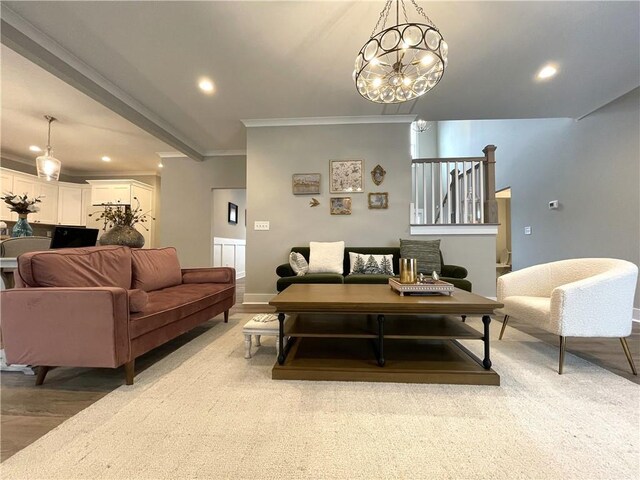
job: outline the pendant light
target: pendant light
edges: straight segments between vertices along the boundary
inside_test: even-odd
[[[57,119],[48,115],[43,116],[48,122],[48,136],[45,154],[36,158],[37,174],[39,178],[42,178],[48,181],[57,181],[59,177],[61,168],[61,162],[52,155],[51,140],[51,123]]]
[[[414,0],[410,0],[417,12],[424,18],[424,23],[409,22],[404,0],[395,0],[395,13],[396,21],[394,26],[386,27],[394,0],[387,0],[369,39],[361,49],[356,58],[353,76],[357,90],[363,97],[375,103],[388,104],[397,104],[412,100],[423,95],[437,85],[441,79],[447,64],[448,46],[436,26]],[[405,22],[400,24],[400,6]]]
[[[418,119],[412,123],[412,126],[413,130],[419,133],[423,133],[431,128],[432,124],[423,119]]]

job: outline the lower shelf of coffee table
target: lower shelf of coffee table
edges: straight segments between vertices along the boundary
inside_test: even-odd
[[[283,365],[275,364],[272,371],[272,378],[278,380],[353,381],[412,383],[468,384],[477,385],[500,385],[500,377],[493,369],[486,370],[455,341],[447,340],[394,340],[385,342],[385,353],[386,364],[383,368],[377,365],[372,341],[364,339],[320,338],[296,338]]]

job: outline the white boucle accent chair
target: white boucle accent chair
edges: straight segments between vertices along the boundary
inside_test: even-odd
[[[558,261],[526,268],[498,277],[497,300],[505,306],[496,312],[505,315],[499,339],[502,340],[508,319],[512,317],[532,323],[560,337],[559,374],[562,374],[566,342],[566,337],[618,337],[634,376],[637,372],[626,339],[632,331],[633,303],[639,268],[634,264],[624,260],[604,258],[583,258]]]

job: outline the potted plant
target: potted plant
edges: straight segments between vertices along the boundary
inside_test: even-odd
[[[9,192],[0,197],[0,199],[8,205],[9,210],[18,214],[18,219],[12,230],[12,237],[33,236],[33,231],[27,220],[28,213],[37,213],[41,208],[36,204],[41,202],[42,196],[36,197],[28,197],[28,194],[19,195]]]
[[[132,209],[130,205],[112,204],[102,204],[104,211],[89,214],[89,216],[97,215],[96,221],[102,221],[105,232],[99,239],[100,245],[121,245],[128,246],[132,248],[140,248],[144,246],[145,240],[142,234],[134,227],[139,223],[147,232],[149,229],[145,224],[156,218],[150,216],[148,212],[142,212],[138,198],[134,196],[134,199],[137,203],[136,207]]]

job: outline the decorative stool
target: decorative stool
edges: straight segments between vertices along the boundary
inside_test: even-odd
[[[256,346],[261,347],[260,338],[262,336],[271,336],[278,337],[279,331],[279,322],[276,315],[270,314],[260,314],[255,316],[243,327],[243,331],[245,348],[245,354],[244,358],[249,359],[251,358],[252,336],[254,337]],[[291,315],[285,315],[285,326],[290,320]],[[276,354],[279,354],[279,342],[276,340]],[[286,343],[286,336],[285,338],[285,345]]]

